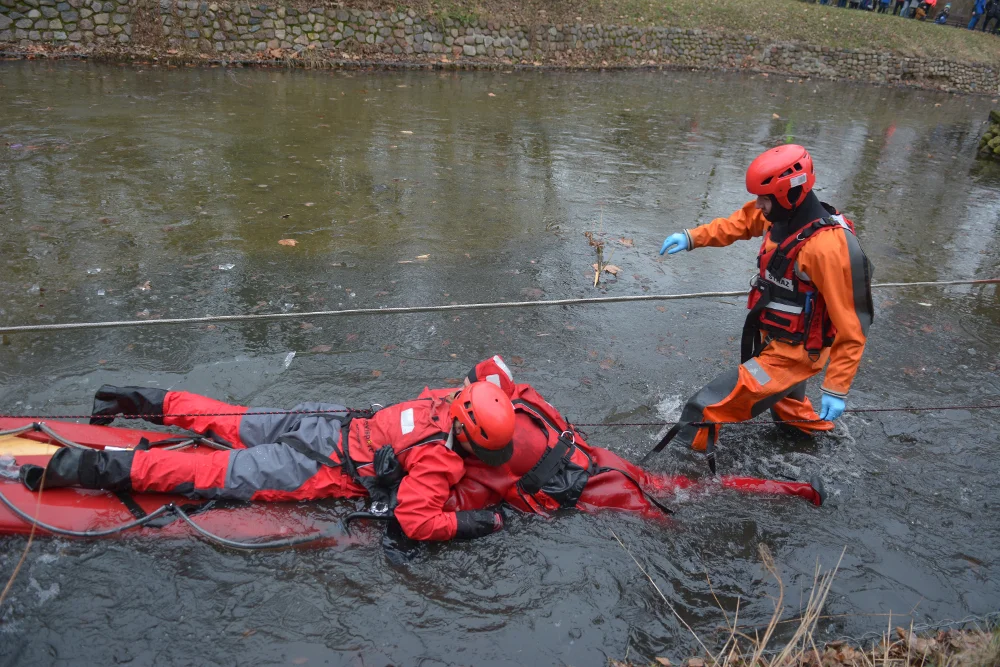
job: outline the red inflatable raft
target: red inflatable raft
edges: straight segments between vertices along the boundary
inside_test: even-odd
[[[176,537],[194,535],[199,527],[224,541],[245,542],[277,541],[273,546],[290,546],[277,543],[283,541],[295,543],[309,541],[325,546],[346,541],[338,514],[322,504],[283,503],[263,504],[259,503],[217,506],[178,495],[158,494],[118,494],[102,491],[67,488],[42,489],[42,494],[30,492],[17,480],[0,479],[0,492],[15,509],[0,503],[0,534],[22,534],[31,532],[33,520],[56,528],[79,533],[97,533],[142,520],[165,506],[169,507],[147,523],[115,534]],[[0,456],[12,456],[17,465],[28,463],[45,465],[58,446],[58,438],[92,448],[134,448],[144,439],[156,444],[173,435],[159,432],[64,422],[45,421],[41,430],[29,419],[0,418],[0,431],[8,432],[31,426],[24,432],[0,435]],[[209,453],[213,448],[202,445],[189,445],[195,453]],[[159,446],[176,445],[179,438]],[[50,532],[39,526],[37,534]],[[197,524],[193,527],[184,516]]]

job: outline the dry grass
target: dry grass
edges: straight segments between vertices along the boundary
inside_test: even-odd
[[[653,580],[620,539],[612,533],[647,578],[670,610],[693,635],[704,653],[683,663],[692,667],[1000,667],[1000,629],[991,632],[979,629],[940,631],[933,635],[921,636],[902,627],[887,628],[880,643],[870,647],[852,646],[844,642],[833,642],[821,646],[816,643],[814,634],[844,552],[833,569],[825,572],[817,562],[813,585],[805,608],[791,637],[778,647],[771,646],[777,627],[784,623],[784,586],[772,556],[765,546],[759,546],[761,559],[765,568],[777,582],[779,590],[770,622],[762,633],[755,631],[750,635],[738,628],[738,609],[732,620],[720,606],[726,625],[726,639],[721,648],[713,652],[678,614]],[[634,663],[611,660],[608,667],[634,667]],[[671,665],[670,659],[658,657],[651,667]]]
[[[521,0],[417,0],[407,3],[390,3],[377,0],[347,0],[346,6],[388,10],[410,7],[423,14],[432,14],[457,20],[490,19],[514,20],[528,24],[575,22],[628,25],[697,28],[740,35],[753,35],[765,42],[807,42],[824,46],[854,48],[896,53],[908,57],[929,57],[1000,65],[1000,38],[988,34],[870,12],[844,9],[798,0]]]

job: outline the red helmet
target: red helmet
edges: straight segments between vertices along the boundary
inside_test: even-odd
[[[792,144],[787,144],[766,151],[753,160],[746,173],[746,189],[752,194],[760,196],[772,195],[783,208],[792,209],[801,204],[808,192],[810,192],[815,182],[815,175],[811,157],[803,146]],[[801,193],[793,203],[788,197],[790,189],[801,186]]]
[[[475,455],[486,464],[492,466],[499,466],[509,461],[513,453],[514,409],[509,397],[495,384],[485,381],[471,383],[463,389],[451,404],[450,413],[458,422]]]

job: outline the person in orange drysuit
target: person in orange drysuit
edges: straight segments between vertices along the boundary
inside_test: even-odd
[[[708,450],[710,465],[719,427],[711,422],[745,421],[769,409],[776,421],[787,421],[805,433],[832,430],[832,422],[844,412],[846,398],[863,353],[867,335],[874,314],[871,293],[872,267],[855,235],[854,224],[828,204],[820,202],[812,190],[815,180],[812,158],[802,146],[788,144],[764,152],[753,161],[746,172],[746,189],[757,197],[729,216],[666,238],[659,254],[710,246],[727,246],[738,240],[763,237],[757,261],[759,270],[749,295],[748,313],[741,344],[741,366],[712,380],[686,403],[680,421],[651,453],[661,450],[673,437],[700,450]],[[805,394],[806,380],[820,372],[828,362],[819,416]]]

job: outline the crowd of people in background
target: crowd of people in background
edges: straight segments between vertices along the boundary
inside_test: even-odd
[[[982,18],[982,30],[985,32],[991,32],[994,34],[1000,34],[1000,0],[976,0],[973,10],[973,14],[967,27],[970,30],[974,30]],[[992,22],[992,29],[987,28]]]
[[[937,9],[938,0],[819,0],[819,4],[826,5],[836,3],[837,7],[863,10],[895,15],[918,20],[931,20],[937,24],[946,24],[950,17],[951,3],[946,3],[938,14]],[[968,30],[974,30],[979,26],[982,31],[1000,35],[1000,0],[976,0],[973,9],[973,14],[967,26]]]

